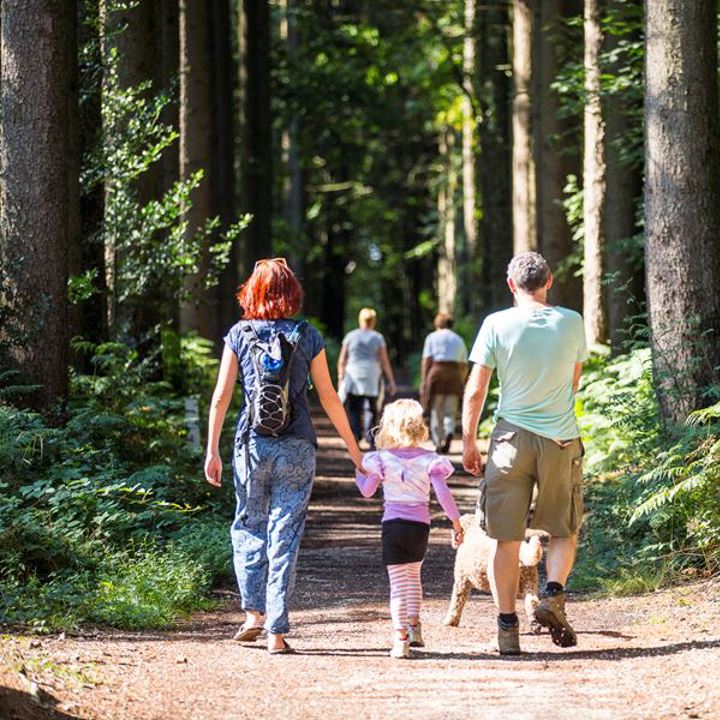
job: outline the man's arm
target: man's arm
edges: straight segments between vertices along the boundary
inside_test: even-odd
[[[480,453],[477,446],[477,432],[480,418],[486,400],[493,369],[485,365],[475,364],[472,369],[465,390],[463,401],[462,423],[463,429],[463,465],[468,472],[474,475],[479,475],[482,470],[482,463]]]
[[[573,379],[573,392],[577,393],[579,386],[579,382],[581,377],[583,364],[584,363],[580,362],[575,363]]]

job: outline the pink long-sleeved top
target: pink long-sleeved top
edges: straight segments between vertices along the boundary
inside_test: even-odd
[[[382,450],[365,454],[363,458],[363,465],[368,471],[367,476],[356,471],[356,483],[364,497],[371,497],[382,482],[384,499],[384,512],[382,520],[403,519],[430,524],[429,501],[431,485],[442,508],[450,520],[457,520],[460,515],[447,483],[447,478],[455,471],[451,462],[433,452],[419,448]]]

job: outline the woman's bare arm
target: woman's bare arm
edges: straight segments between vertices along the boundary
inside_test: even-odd
[[[225,345],[222,357],[215,389],[211,400],[208,425],[208,436],[205,466],[205,477],[208,482],[217,486],[221,486],[222,465],[219,454],[219,444],[222,428],[231,400],[238,374],[238,360],[236,355],[229,347]]]
[[[383,372],[388,382],[388,394],[394,396],[397,390],[393,372],[386,346],[383,345],[380,349],[379,354],[380,361]]]
[[[312,361],[310,370],[312,381],[316,389],[322,407],[333,425],[345,443],[353,463],[362,471],[362,454],[350,427],[346,412],[333,386],[328,367],[326,352],[322,350]]]

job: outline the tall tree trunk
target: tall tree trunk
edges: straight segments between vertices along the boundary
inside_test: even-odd
[[[514,254],[537,248],[535,196],[535,169],[532,145],[531,110],[532,55],[533,21],[533,0],[513,0],[513,51],[512,55],[513,85],[512,120],[512,206],[513,244]]]
[[[287,127],[283,130],[281,140],[282,158],[285,174],[283,181],[283,215],[287,226],[291,251],[290,261],[293,269],[301,275],[303,274],[304,256],[302,245],[303,205],[303,177],[300,150],[300,119],[298,113],[293,113]],[[299,47],[299,35],[295,13],[297,0],[282,0],[281,5],[285,9],[281,26],[281,37],[285,42],[289,63],[295,62],[295,55]]]
[[[659,2],[646,1],[646,89],[645,102],[646,146],[645,222],[646,232],[646,278],[655,375],[659,385],[663,417],[680,423],[690,411],[704,404],[703,387],[718,381],[716,369],[720,364],[720,262],[720,160],[718,156],[717,5],[714,0]]]
[[[212,151],[212,69],[210,38],[210,9],[204,0],[180,0],[180,178],[185,180],[201,169],[204,173],[202,181],[190,196],[191,206],[185,214],[188,235],[192,236],[201,231],[212,212],[212,194],[210,178]],[[212,336],[208,293],[205,284],[208,273],[210,259],[207,244],[203,241],[198,264],[198,271],[187,279],[185,289],[187,297],[181,305],[180,314],[181,329],[195,331],[202,336],[208,338]]]
[[[95,271],[94,285],[99,292],[81,304],[82,314],[82,337],[93,342],[100,342],[108,339],[107,315],[108,311],[108,294],[106,284],[105,254],[102,239],[102,226],[104,214],[105,197],[103,185],[98,183],[93,187],[82,187],[80,198],[80,264],[82,272]],[[98,150],[102,137],[102,118],[101,99],[102,77],[98,69],[102,68],[102,56],[98,6],[90,7],[89,3],[81,2],[78,6],[78,41],[81,48],[92,49],[92,55],[86,55],[87,64],[81,75],[79,114],[79,127],[80,157],[85,160]]]
[[[606,287],[604,280],[606,268],[606,219],[607,197],[606,133],[601,100],[601,79],[600,56],[603,45],[601,21],[605,8],[605,0],[586,0],[584,14],[584,59],[585,79],[583,188],[584,192],[583,215],[584,235],[583,314],[588,344],[604,343],[608,338],[608,325]]]
[[[229,0],[213,0],[212,11],[213,63],[213,152],[210,185],[213,201],[212,214],[220,217],[220,231],[226,231],[235,218],[235,180],[234,157],[235,133],[235,111],[233,103],[234,80],[236,76],[232,55],[231,36],[231,13]],[[228,264],[220,273],[213,303],[212,324],[213,339],[219,344],[228,327],[236,321],[238,312],[235,296],[239,281],[238,268],[239,250],[236,242],[231,246]]]
[[[465,93],[463,100],[462,147],[462,177],[463,223],[465,246],[464,268],[461,286],[461,307],[465,313],[475,313],[481,301],[480,295],[477,291],[480,279],[479,232],[477,213],[478,200],[476,170],[477,121],[475,105],[478,101],[476,92],[478,63],[477,50],[478,34],[477,0],[465,0],[465,35],[463,45],[463,70],[465,86]]]
[[[452,129],[448,128],[441,132],[439,143],[439,150],[443,165],[444,176],[441,180],[438,196],[438,228],[440,241],[437,276],[438,290],[438,308],[440,312],[454,314],[457,291],[456,232],[456,215],[457,211],[455,197],[457,189],[457,174],[454,161],[454,156],[455,135]]]
[[[2,313],[9,315],[0,332],[13,362],[22,373],[21,382],[41,386],[24,399],[32,408],[47,409],[66,399],[68,390],[68,326],[67,295],[69,204],[79,199],[69,197],[68,160],[73,129],[69,127],[68,97],[71,93],[72,75],[77,49],[73,43],[76,3],[50,0],[3,0],[2,8],[0,52],[2,63],[0,82],[3,125],[0,165],[2,169],[0,207],[0,290],[4,293]],[[19,337],[8,337],[13,327],[19,331]]]
[[[484,250],[483,275],[483,303],[486,310],[492,311],[508,305],[511,299],[506,282],[506,268],[513,254],[513,221],[511,197],[513,184],[510,103],[510,81],[505,70],[510,62],[508,51],[508,5],[498,4],[496,6],[482,7],[480,13],[480,99],[483,121],[479,128],[481,152],[480,163],[482,206],[481,236]]]
[[[572,233],[562,206],[568,175],[580,175],[579,147],[574,147],[574,138],[578,133],[578,128],[573,126],[573,119],[561,119],[559,97],[550,87],[561,67],[563,44],[561,40],[560,23],[570,17],[581,15],[581,5],[578,0],[543,0],[538,6],[539,19],[534,28],[535,56],[533,79],[536,114],[533,130],[535,166],[541,170],[537,176],[537,220],[538,248],[554,271],[573,251]],[[582,310],[582,281],[569,273],[561,278],[558,274],[550,296],[554,303]]]
[[[79,11],[68,28],[68,41],[71,47],[75,49],[71,57],[70,84],[67,100],[68,122],[68,275],[74,276],[82,274],[82,227],[80,197],[80,175],[82,159],[81,153],[82,149],[80,134],[80,101],[78,45],[79,40],[78,27],[81,16]],[[80,302],[68,304],[69,337],[81,336],[83,332],[83,311],[82,306]],[[77,368],[79,358],[73,353],[72,362]]]
[[[242,184],[241,191],[243,211],[253,214],[252,224],[244,231],[247,265],[249,270],[256,259],[272,255],[272,204],[273,180],[272,135],[270,100],[270,17],[268,0],[242,0],[240,4],[243,17],[240,25],[243,35],[240,45],[242,49],[241,63],[243,67],[241,75],[245,82],[243,90],[242,150]]]

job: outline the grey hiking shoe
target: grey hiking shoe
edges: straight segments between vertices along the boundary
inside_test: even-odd
[[[520,655],[521,653],[519,638],[519,622],[512,626],[508,627],[504,625],[498,620],[498,629],[497,634],[498,650],[501,655]]]
[[[567,619],[565,612],[565,602],[566,596],[564,592],[556,595],[547,596],[542,599],[534,611],[535,620],[542,626],[549,629],[553,642],[560,647],[571,647],[577,645],[577,635]]]

